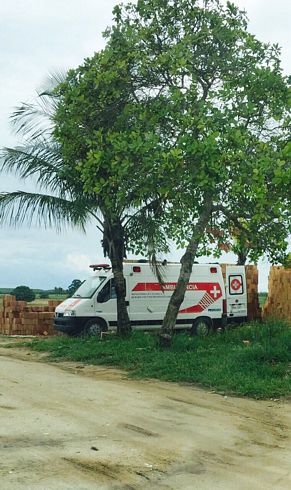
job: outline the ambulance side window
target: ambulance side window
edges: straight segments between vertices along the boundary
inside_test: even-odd
[[[117,295],[116,296],[116,291],[115,286],[114,279],[111,279],[111,280],[107,282],[97,296],[97,300],[99,303],[103,303],[106,302],[111,299],[116,299]]]
[[[112,279],[110,281],[110,298],[108,299],[116,299],[117,297],[116,289],[115,285],[115,281],[116,280]],[[126,281],[124,278],[124,285],[126,291]]]

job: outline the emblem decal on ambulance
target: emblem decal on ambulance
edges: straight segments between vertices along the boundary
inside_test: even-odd
[[[231,275],[229,276],[230,286],[230,294],[242,294],[243,292],[243,287],[242,276],[240,275]]]
[[[189,307],[181,310],[180,309],[179,313],[197,313],[201,312],[206,309],[218,299],[222,296],[222,292],[220,287],[219,284],[205,284],[205,286],[210,286],[210,288],[207,287],[208,291],[207,289],[205,293],[201,299],[198,304]],[[204,286],[203,290],[206,289]]]

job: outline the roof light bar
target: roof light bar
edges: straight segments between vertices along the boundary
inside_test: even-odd
[[[92,268],[94,271],[104,269],[106,270],[111,269],[111,266],[108,264],[93,264],[88,267]]]

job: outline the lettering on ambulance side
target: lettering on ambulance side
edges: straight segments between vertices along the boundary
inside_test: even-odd
[[[155,291],[173,291],[175,288],[177,283],[166,283],[162,286],[158,283],[137,283],[131,292],[137,292],[144,291],[142,292]],[[195,290],[200,291],[204,290],[212,292],[211,289],[214,288],[213,292],[214,296],[222,295],[221,290],[219,283],[206,283],[190,282],[187,286],[187,290]]]
[[[180,310],[179,313],[188,313],[201,312],[209,307],[209,306],[222,297],[222,291],[219,283],[206,283],[190,282],[187,286],[187,291],[204,291],[205,293],[197,304],[187,308]],[[163,287],[158,283],[137,283],[133,289],[132,288],[132,293],[140,293],[142,292],[146,294],[155,291],[165,292],[168,291],[172,291],[176,288],[176,283],[165,283]]]

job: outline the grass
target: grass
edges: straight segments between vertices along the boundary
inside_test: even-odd
[[[291,329],[285,322],[273,321],[265,324],[250,324],[232,329],[220,334],[213,334],[206,338],[199,338],[180,333],[174,336],[172,348],[163,350],[158,347],[157,337],[143,332],[135,331],[130,338],[123,339],[113,336],[104,341],[94,338],[72,338],[63,336],[46,339],[36,340],[23,344],[37,351],[48,351],[52,360],[67,360],[100,365],[112,366],[127,369],[131,376],[139,378],[155,378],[168,381],[194,383],[222,393],[259,398],[274,398],[290,395],[291,391]]]

